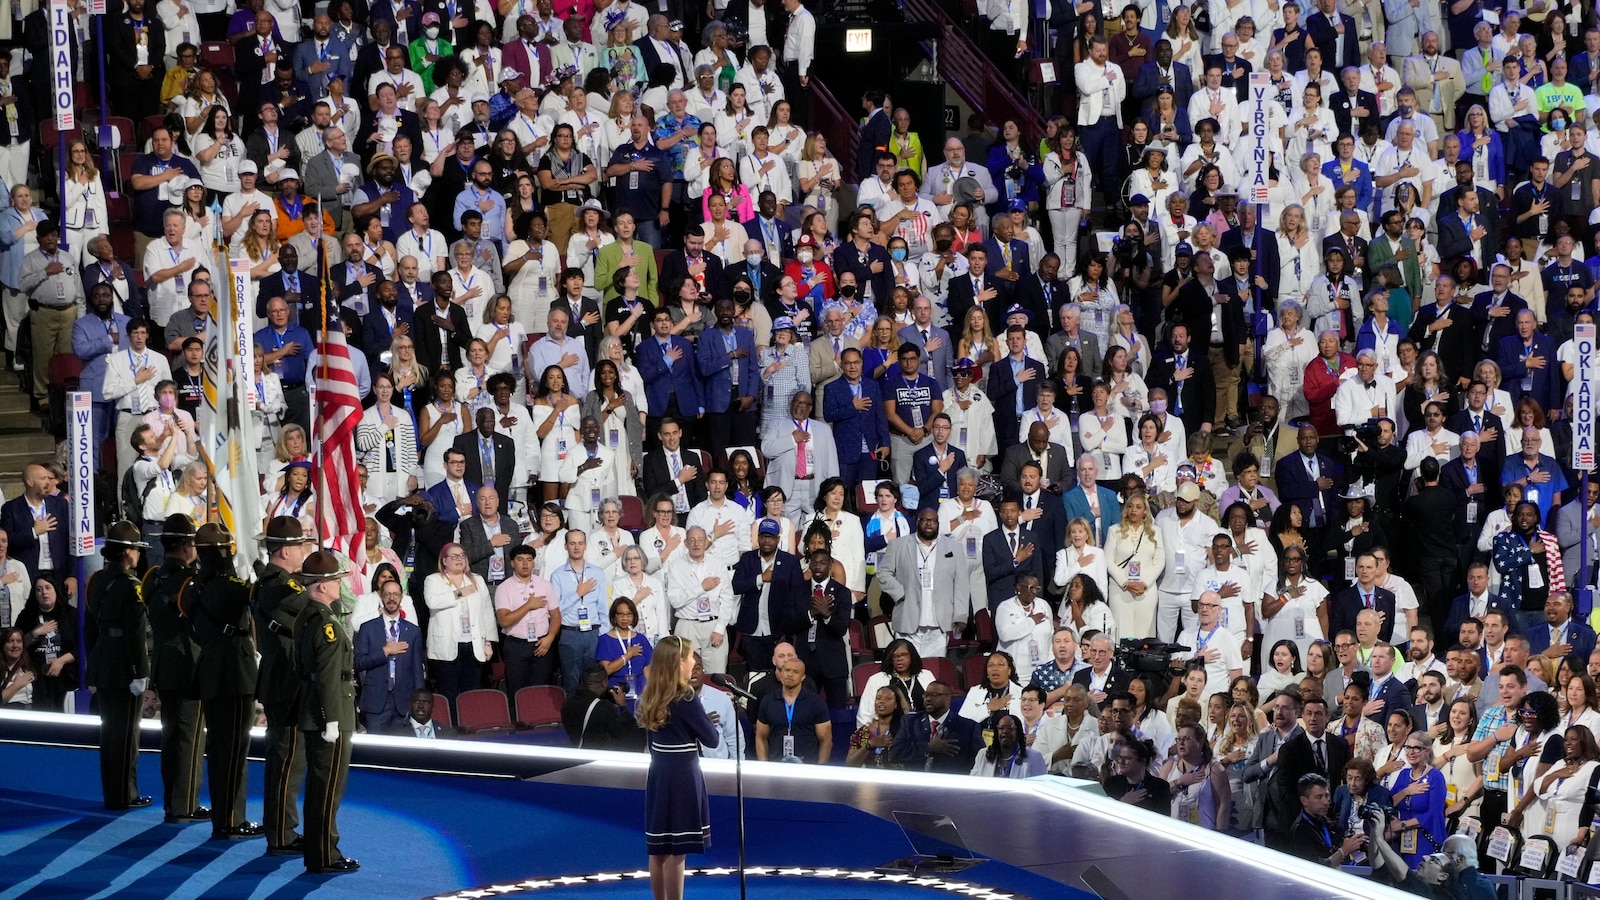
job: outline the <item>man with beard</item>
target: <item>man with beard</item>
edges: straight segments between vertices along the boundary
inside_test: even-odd
[[[972,611],[974,593],[972,566],[965,552],[960,552],[953,537],[941,536],[937,509],[921,509],[916,518],[916,539],[901,539],[890,543],[879,560],[878,573],[884,595],[894,601],[891,627],[896,636],[910,640],[923,658],[944,656],[950,633],[963,631]],[[981,584],[977,596],[985,596]]]
[[[396,180],[398,160],[387,152],[380,152],[373,156],[366,169],[372,179],[357,189],[351,199],[353,216],[358,222],[371,215],[379,215],[385,241],[395,242],[402,231],[405,211],[410,209],[416,198],[409,186]],[[379,91],[387,96],[391,91]]]

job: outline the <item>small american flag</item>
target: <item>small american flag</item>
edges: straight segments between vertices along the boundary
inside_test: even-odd
[[[364,533],[365,525],[356,466],[354,435],[362,410],[349,348],[340,327],[324,328],[319,344],[315,375],[316,419],[319,457],[317,491],[320,498],[320,536],[325,539],[339,539]]]

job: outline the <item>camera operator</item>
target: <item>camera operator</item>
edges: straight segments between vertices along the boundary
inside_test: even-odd
[[[1335,845],[1333,835],[1339,834],[1339,827],[1327,819],[1331,798],[1328,779],[1312,772],[1301,777],[1296,786],[1302,809],[1300,814],[1291,825],[1285,851],[1305,859],[1317,861],[1336,868],[1346,864],[1354,853],[1370,842],[1365,831],[1346,837],[1341,844]]]
[[[1353,435],[1341,441],[1341,450],[1349,454],[1351,460],[1350,475],[1374,486],[1373,503],[1373,514],[1388,531],[1394,522],[1393,516],[1398,507],[1402,479],[1404,474],[1405,450],[1396,440],[1396,425],[1392,419],[1385,417],[1355,428]]]
[[[1453,900],[1492,900],[1497,896],[1494,887],[1478,870],[1477,849],[1471,838],[1465,835],[1453,835],[1444,841],[1441,851],[1422,857],[1416,870],[1409,869],[1397,850],[1386,841],[1373,841],[1368,844],[1372,849],[1373,876],[1381,875],[1400,888],[1424,897],[1449,898]],[[1386,827],[1386,814],[1382,809],[1368,808],[1366,817],[1367,829],[1375,833],[1380,832]]]

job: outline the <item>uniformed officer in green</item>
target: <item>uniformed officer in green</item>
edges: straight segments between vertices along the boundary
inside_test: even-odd
[[[306,535],[298,518],[280,515],[268,522],[264,539],[270,556],[255,585],[253,607],[261,657],[257,693],[267,717],[263,825],[266,829],[268,855],[302,855],[304,842],[294,831],[299,826],[298,802],[305,777],[305,749],[299,733],[299,675],[293,664],[294,624],[309,600],[305,588],[296,580],[302,561],[314,548],[314,538]]]
[[[340,597],[340,580],[347,574],[336,555],[320,550],[305,558],[299,580],[307,585],[310,598],[295,625],[295,660],[302,682],[299,728],[304,734],[308,758],[304,821],[304,858],[306,871],[316,874],[335,874],[357,870],[360,864],[340,853],[337,814],[347,781],[356,722],[356,700],[353,645],[350,633],[333,607]]]
[[[211,803],[212,839],[225,840],[263,836],[264,828],[245,819],[247,756],[258,671],[250,605],[250,585],[235,575],[233,536],[218,523],[201,524],[195,538],[199,571],[182,590],[180,605],[191,622],[200,648],[197,664],[203,714],[207,725],[206,746],[207,782]]]
[[[151,674],[147,640],[149,620],[136,570],[140,551],[148,548],[135,524],[123,520],[110,526],[101,552],[105,559],[103,571],[90,581],[87,597],[90,607],[98,611],[99,632],[88,659],[88,680],[97,690],[101,718],[100,765],[105,809],[118,811],[149,806],[153,799],[138,794],[137,769],[142,698]]]
[[[160,754],[165,816],[168,823],[209,820],[210,810],[199,805],[203,746],[201,739],[203,725],[196,661],[199,651],[189,622],[178,607],[178,592],[196,573],[195,525],[187,515],[175,514],[164,520],[160,537],[164,553],[163,563],[146,574],[143,585],[153,638],[152,684],[160,696],[162,733]]]

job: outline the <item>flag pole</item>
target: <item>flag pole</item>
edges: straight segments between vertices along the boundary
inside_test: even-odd
[[[322,385],[327,384],[328,366],[327,327],[327,305],[331,282],[331,269],[328,262],[327,237],[325,233],[319,244],[319,272],[318,333],[315,339],[318,351]],[[324,449],[320,440],[315,440],[312,444],[316,449],[316,527],[319,548],[331,536],[324,534],[326,526],[324,515],[327,486]],[[319,193],[316,215],[320,218],[323,214],[323,199]],[[312,407],[312,427],[317,430],[316,402]],[[317,374],[314,370],[311,374],[315,388],[317,385]],[[314,388],[312,395],[314,399],[320,391]]]

